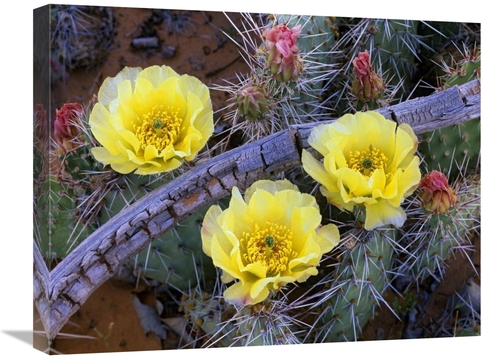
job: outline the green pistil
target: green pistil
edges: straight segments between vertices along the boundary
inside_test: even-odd
[[[264,240],[264,245],[265,243],[266,247],[271,248],[274,246],[275,242],[274,238],[271,236],[266,236]]]
[[[371,169],[373,165],[373,163],[371,159],[369,158],[364,158],[362,161],[362,167],[365,169]]]
[[[163,125],[163,121],[159,118],[157,118],[153,121],[152,126],[155,130],[159,130],[162,129]]]
[[[157,118],[153,121],[152,126],[155,131],[157,136],[161,137],[163,133],[162,129],[163,127],[163,121],[159,118]]]

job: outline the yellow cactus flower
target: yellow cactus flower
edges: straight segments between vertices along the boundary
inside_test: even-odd
[[[264,301],[269,295],[271,290],[277,290],[285,284],[297,281],[301,282],[318,273],[317,267],[323,254],[332,250],[340,241],[338,228],[334,224],[320,225],[321,217],[317,203],[312,195],[300,193],[296,186],[286,180],[278,181],[260,180],[248,188],[243,197],[237,188],[233,187],[228,209],[224,210],[214,204],[207,212],[203,222],[201,233],[204,252],[213,259],[214,265],[222,269],[221,279],[225,284],[237,280],[225,290],[224,297],[229,303],[240,305],[251,305]]]
[[[214,131],[213,112],[208,87],[196,78],[188,75],[180,75],[168,66],[152,66],[145,69],[126,67],[115,76],[104,81],[98,93],[98,101],[93,108],[89,121],[92,133],[102,146],[93,148],[92,153],[97,160],[112,167],[117,172],[125,174],[135,171],[136,174],[143,175],[159,173],[176,169],[186,160],[191,161],[203,147]]]
[[[303,151],[302,161],[305,171],[314,179],[321,184],[320,190],[330,203],[342,209],[352,211],[355,205],[364,206],[366,213],[365,230],[391,224],[400,228],[406,220],[406,215],[401,206],[403,200],[417,188],[420,180],[419,159],[415,154],[418,146],[418,139],[408,124],[401,124],[396,129],[396,123],[385,118],[377,112],[370,111],[344,115],[335,122],[318,126],[313,129],[308,140],[309,144],[324,157],[323,163],[317,160],[307,151]]]

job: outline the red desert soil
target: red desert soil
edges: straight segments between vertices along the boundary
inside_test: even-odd
[[[102,81],[107,77],[116,75],[124,66],[135,66],[146,67],[154,64],[170,66],[180,74],[186,73],[197,77],[209,86],[213,84],[223,84],[222,79],[235,80],[235,74],[246,73],[247,65],[239,55],[237,46],[225,37],[218,29],[231,29],[230,23],[223,13],[211,13],[191,12],[188,33],[169,34],[160,27],[158,35],[161,44],[175,47],[175,54],[172,58],[162,55],[161,49],[136,50],[131,47],[132,37],[137,36],[141,23],[152,15],[152,9],[128,8],[114,8],[117,33],[107,60],[102,65],[89,69],[77,69],[66,74],[65,81],[59,81],[52,89],[53,108],[60,108],[65,102],[78,102],[86,104],[96,95]],[[153,335],[144,335],[133,305],[133,296],[138,295],[142,303],[155,305],[155,295],[144,285],[138,285],[110,279],[96,290],[80,309],[61,330],[62,335],[56,338],[52,345],[53,353],[81,353],[111,352],[170,349],[177,347],[177,336],[172,332],[168,332],[167,339],[162,341]],[[474,274],[470,264],[463,262],[467,259],[456,258],[451,264],[444,280],[434,292],[427,310],[429,317],[436,317],[441,315],[448,296],[458,289],[460,285]],[[382,339],[392,339],[401,338],[402,325],[386,307],[377,312],[375,321],[367,326],[363,339],[372,340],[377,338],[377,333],[384,333]],[[224,93],[211,91],[214,112],[224,107],[227,97]],[[478,250],[473,257],[474,264],[479,267],[480,254]],[[388,304],[392,304],[394,297],[387,297]],[[237,19],[237,14],[229,14],[232,19]]]

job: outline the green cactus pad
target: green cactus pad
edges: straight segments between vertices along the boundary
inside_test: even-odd
[[[428,213],[423,213],[419,219],[412,226],[405,237],[406,245],[410,254],[406,265],[417,281],[422,281],[431,275],[440,281],[444,275],[445,263],[452,253],[459,250],[466,253],[472,249],[472,235],[478,230],[480,213],[480,179],[475,176],[453,186],[457,196],[457,202],[455,207],[450,208],[449,213],[440,214]]]
[[[452,179],[456,178],[458,174],[476,173],[480,166],[480,154],[481,144],[480,137],[481,129],[480,117],[430,132],[422,134],[419,147],[419,151],[423,159],[423,165],[427,171],[438,170],[449,176]],[[462,85],[473,79],[480,77],[480,58],[472,60],[462,60],[458,62],[458,68],[451,73],[447,74],[442,77],[444,81],[443,87],[446,88],[457,85]]]
[[[429,172],[433,170],[437,170],[452,178],[456,178],[459,173],[464,174],[468,172],[476,172],[480,165],[480,119],[474,119],[426,133],[421,135],[419,146],[419,152],[423,160],[422,164],[425,171]]]
[[[75,184],[68,184],[63,182],[54,176],[49,176],[40,189],[36,201],[34,220],[37,225],[33,227],[36,232],[34,235],[41,253],[47,260],[62,259],[74,249],[83,240],[93,231],[88,224],[90,220],[89,216],[84,215],[79,209],[81,194],[85,189]]]
[[[213,266],[212,259],[205,255],[202,249],[201,232],[201,225],[206,209],[194,214],[160,237],[152,242],[149,246],[129,262],[134,268],[137,276],[155,280],[163,284],[167,284],[183,291],[195,286],[199,285],[204,288],[209,287],[215,282],[215,267]]]
[[[322,296],[324,300],[320,310],[321,314],[318,321],[319,325],[314,341],[319,342],[328,342],[351,341],[360,339],[363,328],[373,316],[376,306],[384,303],[383,294],[391,278],[390,273],[392,262],[394,241],[398,239],[399,231],[392,229],[381,229],[370,231],[360,229],[350,231],[344,237],[344,250],[339,264],[336,268],[326,290]]]
[[[281,300],[268,299],[262,303],[238,309],[224,301],[220,294],[195,293],[184,297],[180,308],[185,314],[192,326],[194,336],[203,341],[203,347],[228,347],[274,345],[285,344],[295,344],[300,343],[296,336],[299,332],[297,325],[292,319],[286,315],[286,303]]]

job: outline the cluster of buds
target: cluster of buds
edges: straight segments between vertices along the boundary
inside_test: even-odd
[[[263,88],[257,85],[253,85],[249,84],[238,91],[236,100],[238,107],[238,115],[243,116],[250,120],[254,121],[259,119],[268,112],[269,108],[268,109],[269,102],[266,96],[265,92]]]
[[[421,195],[422,207],[436,214],[448,212],[449,208],[455,206],[457,200],[457,196],[452,188],[449,186],[447,178],[439,171],[434,170],[431,172],[426,174],[421,180],[419,187],[423,192]]]
[[[360,101],[371,101],[378,98],[382,92],[383,93],[386,87],[383,80],[380,75],[375,72],[372,68],[368,51],[359,53],[358,57],[353,60],[354,71],[356,77],[353,82],[352,87],[352,92]]]
[[[268,67],[277,80],[281,82],[296,81],[303,69],[303,64],[299,54],[299,48],[297,44],[297,40],[300,34],[301,28],[300,24],[290,29],[287,25],[277,25],[272,28],[264,30],[263,35],[267,39],[266,52],[266,62]]]
[[[54,137],[56,144],[55,153],[60,156],[65,154],[81,146],[81,130],[78,126],[78,122],[84,112],[83,106],[78,103],[65,103],[60,109],[56,109],[56,119],[54,123]]]

